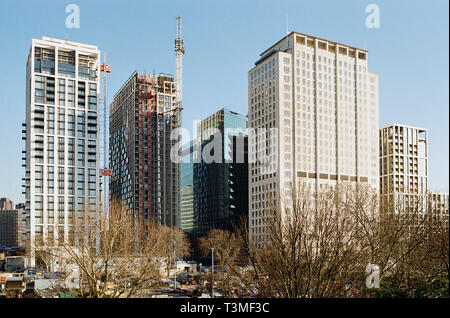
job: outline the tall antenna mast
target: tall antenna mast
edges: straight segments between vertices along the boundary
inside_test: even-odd
[[[177,89],[176,91],[177,107],[181,107],[182,99],[182,58],[185,52],[184,47],[184,43],[182,37],[182,20],[181,16],[176,16],[176,22],[177,26],[175,43],[176,61],[176,85]]]
[[[286,34],[287,46],[286,51],[288,50],[290,46],[289,43],[289,34],[288,19],[288,15],[286,15]]]
[[[286,15],[286,34],[288,35],[289,34],[288,19],[288,15]]]

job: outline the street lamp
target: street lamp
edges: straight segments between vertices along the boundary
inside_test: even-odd
[[[174,267],[174,289],[176,292],[176,285],[177,281],[176,274],[176,248],[175,244],[173,245],[174,257],[173,261]]]
[[[176,274],[176,255],[174,250],[174,290],[176,290],[176,285],[177,281]]]
[[[214,298],[214,276],[213,278],[214,272],[214,246],[211,246],[212,254],[212,268],[211,275],[212,279],[211,277],[212,285],[212,296],[210,297]]]

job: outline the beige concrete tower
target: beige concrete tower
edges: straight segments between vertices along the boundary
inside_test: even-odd
[[[340,182],[367,183],[378,190],[378,76],[368,72],[368,52],[365,50],[296,32],[292,32],[260,54],[261,57],[248,73],[249,153],[249,218],[250,234],[259,242],[267,238],[261,219],[267,211],[271,197],[289,198],[290,184],[303,184],[317,190],[327,185],[334,185]],[[268,130],[275,128],[272,133]]]

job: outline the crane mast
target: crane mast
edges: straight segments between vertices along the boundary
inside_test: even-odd
[[[107,101],[107,74],[111,72],[111,67],[106,61],[106,53],[105,51],[103,64],[100,65],[100,71],[103,72],[103,124],[100,130],[104,131],[103,132],[103,166],[100,170],[100,176],[102,179],[102,188],[103,194],[100,199],[102,205],[101,209],[105,217],[108,215],[109,207],[109,191],[108,176],[111,176],[111,169],[109,168],[108,137],[109,118],[108,114]]]
[[[182,98],[182,59],[185,52],[184,47],[184,43],[182,37],[182,20],[181,16],[177,16],[176,19],[177,28],[176,35],[175,43],[176,61],[176,89],[177,87],[176,96],[177,108],[181,108]]]

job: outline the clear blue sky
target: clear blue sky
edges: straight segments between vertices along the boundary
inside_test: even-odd
[[[21,191],[21,179],[25,172],[21,165],[21,123],[25,117],[25,66],[31,39],[46,36],[65,39],[66,33],[69,40],[98,45],[101,51],[106,51],[112,68],[108,84],[108,102],[134,70],[175,74],[174,44],[176,15],[182,15],[185,45],[183,94],[184,100],[183,122],[185,127],[192,131],[192,120],[204,118],[223,106],[247,115],[247,73],[262,51],[286,34],[286,15],[288,15],[289,29],[367,49],[369,53],[369,71],[380,74],[380,127],[393,122],[429,128],[429,181],[431,190],[448,191],[449,187],[449,21],[447,0],[388,0],[384,1],[376,0],[307,0],[285,1],[266,0],[212,1],[183,0],[177,1],[117,1],[45,0],[33,1],[1,0],[0,5],[0,150],[0,197],[10,197],[15,203],[25,201]],[[366,5],[376,3],[380,9],[380,29],[369,29],[365,27]],[[80,29],[67,29],[65,8],[72,2],[80,7]]]

